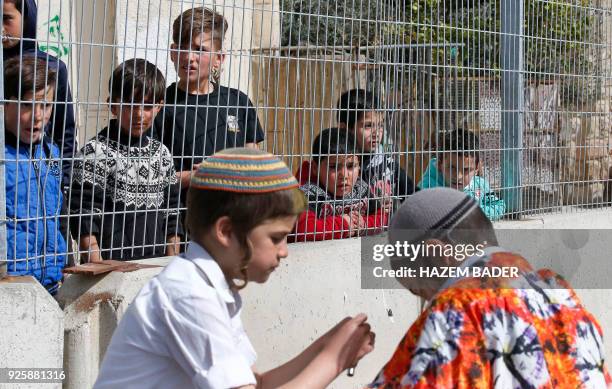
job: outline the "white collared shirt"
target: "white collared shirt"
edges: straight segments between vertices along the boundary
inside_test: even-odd
[[[174,259],[161,273],[146,284],[129,307],[113,335],[111,342],[107,350],[94,388],[231,388],[257,383],[251,368],[256,359],[256,354],[245,332],[240,318],[241,300],[239,295],[231,290],[217,262],[198,244],[191,242],[183,255]]]
[[[483,250],[483,255],[479,255],[475,254],[465,259],[458,267],[463,268],[467,268],[475,266],[481,267],[486,265],[486,264],[491,258],[494,253],[501,252],[508,252],[504,248],[497,246],[486,246]],[[437,294],[453,285],[454,283],[463,278],[464,277],[449,277],[443,284],[440,288]]]

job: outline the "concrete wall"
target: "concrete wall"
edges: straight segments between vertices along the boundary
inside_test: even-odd
[[[94,277],[69,276],[58,295],[57,299],[64,312],[65,317],[64,322],[64,366],[67,373],[63,388],[88,388],[92,386],[98,374],[98,369],[116,326],[129,304],[144,284],[158,273],[168,261],[167,257],[154,260],[150,260],[146,263],[161,266],[127,273],[117,272]]]
[[[257,369],[266,370],[291,358],[332,325],[345,316],[366,311],[377,333],[377,349],[360,363],[354,378],[342,376],[333,384],[335,388],[358,388],[371,380],[378,370],[390,357],[399,340],[417,316],[420,308],[420,301],[405,290],[362,290],[360,286],[360,239],[291,245],[289,258],[284,261],[266,285],[251,284],[243,292],[244,303],[243,322],[259,355]],[[65,349],[64,366],[69,371],[65,388],[87,388],[95,379],[100,361],[117,322],[136,293],[148,279],[159,272],[161,267],[130,273],[117,273],[91,278],[73,276],[68,279],[58,298],[65,312]],[[570,213],[530,219],[518,222],[498,222],[496,228],[513,229],[605,228],[612,228],[611,210]],[[612,333],[612,321],[609,313],[612,306],[612,290],[578,290],[585,304],[601,322],[605,334]],[[530,258],[546,258],[551,255],[561,261],[572,261],[553,246],[545,249],[536,243],[504,241],[507,247],[521,247],[521,253]],[[607,342],[607,355],[612,356],[612,343]],[[156,263],[162,266],[168,259],[161,258]],[[388,317],[388,308],[393,312],[393,317]]]
[[[243,322],[259,355],[256,368],[266,370],[291,358],[343,317],[366,311],[377,335],[377,349],[359,364],[354,378],[342,376],[331,386],[335,388],[358,388],[369,382],[391,355],[398,342],[420,312],[420,301],[405,290],[362,290],[360,283],[360,239],[290,245],[290,255],[265,285],[250,284],[242,293],[244,301]],[[23,366],[53,367],[63,365],[66,372],[65,388],[90,388],[98,374],[98,368],[117,323],[140,288],[169,262],[167,257],[145,262],[161,266],[128,273],[112,273],[95,277],[69,276],[57,297],[59,307],[38,284],[31,282],[0,282],[0,325],[9,329],[0,339],[0,347],[5,353],[0,364],[21,362]],[[606,209],[556,215],[516,222],[497,222],[497,229],[612,228],[612,210]],[[606,341],[612,332],[612,290],[577,290],[585,305],[601,321]],[[557,247],[544,247],[536,242],[516,241],[503,242],[504,246],[511,248],[520,247],[525,257],[539,259],[553,257],[560,261],[571,261],[575,258]],[[607,357],[612,357],[612,341],[606,343]],[[592,252],[595,256],[609,255],[604,252]],[[394,315],[388,315],[389,308]]]
[[[18,368],[29,369],[36,368],[49,369],[62,367],[63,343],[63,314],[57,303],[41,285],[33,277],[7,277],[0,280],[0,326],[1,330],[0,345],[2,352],[0,359],[0,368]],[[7,381],[3,378],[0,388],[61,388],[61,384],[57,383],[53,384],[28,383],[24,384],[2,384]]]

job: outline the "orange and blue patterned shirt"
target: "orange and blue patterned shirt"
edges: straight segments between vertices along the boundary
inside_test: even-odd
[[[519,270],[519,277],[511,279],[460,278],[446,283],[404,336],[392,357],[368,388],[399,389],[501,388],[505,389],[600,388],[612,387],[612,381],[606,367],[601,329],[597,321],[582,305],[576,294],[566,281],[550,270],[534,271],[529,263],[518,255],[495,248],[492,253],[488,251],[474,266],[516,266]]]

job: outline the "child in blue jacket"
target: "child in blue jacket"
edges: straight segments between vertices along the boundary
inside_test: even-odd
[[[54,66],[50,65],[47,57],[31,55],[11,59],[5,62],[4,76],[5,110],[4,120],[5,130],[5,164],[7,236],[7,274],[12,275],[29,275],[35,277],[52,295],[56,292],[62,278],[62,270],[65,264],[67,247],[66,240],[62,233],[67,231],[67,222],[60,215],[65,215],[65,204],[62,192],[62,174],[59,149],[45,134],[45,129],[52,115],[55,86],[58,77]]]
[[[480,166],[479,151],[479,138],[471,131],[456,130],[446,134],[442,145],[438,145],[438,158],[432,158],[427,169],[418,185],[421,189],[448,186],[462,191],[478,201],[481,208],[490,220],[497,220],[503,217],[506,207],[504,201],[498,198],[492,190],[486,179],[478,175]]]

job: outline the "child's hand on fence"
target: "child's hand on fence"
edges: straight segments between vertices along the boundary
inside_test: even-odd
[[[100,255],[100,249],[97,245],[94,247],[90,247],[89,250],[81,254],[81,261],[84,263],[90,262],[91,263],[102,262],[102,255]]]
[[[183,189],[185,189],[189,187],[192,175],[194,175],[201,163],[197,163],[199,164],[193,164],[192,166],[192,170],[190,170],[178,171],[176,174],[177,178],[180,182]]]
[[[384,213],[391,213],[393,208],[393,199],[392,201],[391,197],[384,197],[381,199],[382,209]]]
[[[362,229],[366,227],[365,219],[363,217],[358,211],[354,211],[349,214],[346,214],[342,216],[345,222],[345,223],[349,225],[350,236],[354,236]]]
[[[169,256],[174,256],[179,254],[180,252],[180,244],[181,240],[179,236],[174,235],[172,236],[168,236],[167,240],[166,255]]]
[[[79,248],[81,251],[81,259],[83,263],[91,262],[90,263],[102,262],[103,258],[101,256],[100,249],[95,235],[91,235],[87,236],[81,236],[79,243]]]
[[[360,213],[356,211],[354,211],[353,214],[355,214],[356,221],[357,223],[357,227],[359,231],[365,230],[367,229],[367,225],[366,218]]]

